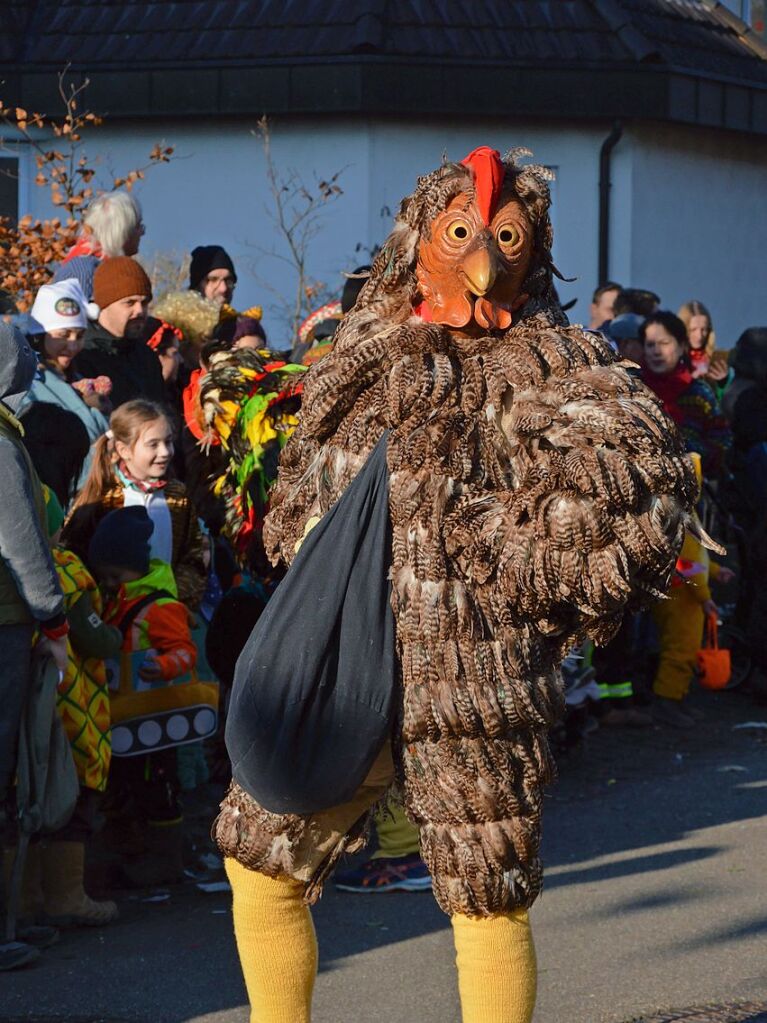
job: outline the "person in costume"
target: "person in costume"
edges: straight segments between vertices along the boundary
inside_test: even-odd
[[[653,684],[654,695],[653,716],[660,722],[679,729],[695,728],[697,719],[695,712],[685,701],[696,670],[696,658],[702,642],[706,616],[719,614],[708,583],[712,578],[725,585],[735,578],[733,571],[713,561],[695,533],[688,529],[676,564],[676,568],[667,600],[657,603],[651,611],[658,630],[660,657]],[[696,453],[693,457],[698,484],[702,486],[701,458]]]
[[[264,530],[266,551],[290,565],[304,537],[350,487],[386,433],[391,554],[389,568],[398,678],[397,725],[353,799],[312,815],[269,811],[235,780],[222,804],[215,831],[233,889],[235,933],[255,1022],[304,1023],[310,1019],[317,948],[308,908],[343,851],[360,847],[366,819],[398,778],[408,816],[418,827],[435,897],[453,922],[463,1023],[530,1023],[536,997],[535,955],[527,912],[542,888],[538,854],[543,787],[553,775],[546,734],[563,709],[559,664],[576,639],[610,640],[627,608],[666,590],[696,490],[692,469],[673,424],[641,382],[620,366],[604,338],[568,324],[553,292],[547,171],[481,146],[460,163],[448,162],[419,180],[414,193],[404,199],[392,233],[378,254],[354,308],[340,325],[332,351],[306,373],[299,425],[284,448]]]
[[[145,508],[133,506],[113,510],[100,521],[89,544],[88,562],[105,593],[104,619],[119,631],[121,640],[119,661],[111,668],[110,684],[113,716],[113,753],[109,806],[113,830],[122,824],[126,837],[121,871],[133,884],[157,884],[179,879],[183,869],[183,817],[179,794],[177,745],[195,739],[177,681],[194,670],[198,654],[190,633],[188,610],[179,600],[171,565],[151,556],[151,538],[155,527]]]

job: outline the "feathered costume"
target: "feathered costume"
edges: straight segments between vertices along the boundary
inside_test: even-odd
[[[568,325],[553,292],[547,172],[484,149],[419,179],[416,191],[408,197],[357,301],[337,332],[334,348],[305,378],[300,425],[284,449],[264,533],[268,554],[289,563],[310,519],[326,512],[358,472],[385,429],[389,429],[390,511],[393,529],[392,594],[401,678],[401,716],[394,752],[408,815],[418,826],[437,901],[449,914],[490,915],[533,903],[543,881],[538,856],[543,787],[553,775],[546,734],[563,707],[559,669],[562,653],[587,635],[602,644],[614,634],[626,609],[666,592],[695,492],[694,475],[674,426],[642,383],[619,364],[602,336]],[[306,818],[268,813],[235,783],[222,805],[215,832],[224,853],[267,875],[291,874],[293,852],[312,826]]]
[[[229,458],[225,473],[214,482],[214,493],[224,499],[226,510],[226,531],[241,562],[248,565],[261,567],[263,562],[261,532],[268,504],[269,492],[276,478],[280,452],[296,426],[304,367],[276,359],[266,350],[246,349],[216,353],[212,356],[208,373],[203,376],[200,388],[200,403],[209,441],[213,436],[224,446]]]

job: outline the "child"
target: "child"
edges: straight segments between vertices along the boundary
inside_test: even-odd
[[[64,515],[56,495],[45,487],[47,521],[54,562],[64,596],[65,609],[69,625],[67,670],[59,686],[57,704],[71,747],[81,787],[74,813],[68,824],[41,846],[33,843],[28,856],[25,883],[34,912],[35,890],[42,890],[45,915],[58,925],[105,925],[118,917],[118,909],[113,901],[93,901],[83,890],[85,843],[93,834],[95,817],[107,783],[111,754],[109,694],[107,690],[105,660],[118,655],[122,642],[120,631],[101,620],[102,600],[96,583],[80,559],[72,552],[58,546]]]
[[[126,507],[144,506],[154,526],[151,544],[151,557],[171,565],[178,589],[178,599],[192,611],[197,610],[206,587],[207,575],[203,557],[203,544],[195,510],[183,484],[167,477],[174,450],[171,424],[163,410],[151,402],[136,400],[121,405],[110,417],[110,431],[96,442],[94,462],[86,484],[76,500],[64,530],[64,543],[84,557],[98,523],[111,510]]]
[[[216,727],[217,688],[195,681],[196,650],[190,634],[187,609],[178,601],[175,580],[168,564],[151,557],[151,539],[154,527],[144,507],[129,507],[110,512],[99,523],[89,545],[89,562],[107,594],[106,620],[120,629],[123,638],[120,665],[111,668],[113,764],[109,788],[116,818],[138,843],[140,854],[124,864],[122,873],[134,884],[155,884],[176,879],[182,874],[182,815],[178,795],[176,746],[207,737]]]
[[[668,599],[655,605],[651,612],[658,628],[660,645],[660,659],[653,685],[654,699],[653,716],[659,721],[677,728],[690,728],[695,726],[695,715],[683,706],[696,666],[696,655],[701,646],[706,615],[718,613],[709,586],[709,577],[714,578],[725,584],[735,577],[732,571],[711,561],[707,551],[691,533],[687,531],[678,560]],[[696,453],[692,457],[700,487],[702,482],[701,459]]]

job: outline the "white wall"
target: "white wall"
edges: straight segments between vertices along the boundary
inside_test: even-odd
[[[273,153],[280,168],[297,168],[308,182],[344,168],[340,181],[344,193],[324,214],[323,230],[311,247],[310,272],[340,291],[344,283],[343,272],[369,260],[369,249],[385,238],[401,198],[412,190],[417,176],[437,167],[445,150],[451,158],[460,159],[476,146],[488,143],[502,150],[521,144],[533,150],[535,160],[556,168],[558,179],[553,185],[556,260],[562,273],[579,281],[561,286],[562,299],[580,298],[572,314],[578,319],[588,315],[588,296],[595,283],[597,260],[597,187],[599,146],[608,126],[579,129],[491,123],[454,126],[327,119],[273,123]],[[261,144],[249,134],[253,122],[236,120],[200,121],[195,123],[106,125],[94,134],[88,153],[100,153],[101,186],[108,186],[111,175],[144,164],[153,143],[161,139],[177,148],[173,163],[151,170],[136,191],[143,205],[147,230],[140,255],[150,257],[156,252],[183,254],[199,243],[222,243],[234,258],[240,279],[235,300],[240,309],[259,301],[265,308],[265,323],[274,341],[284,331],[269,287],[292,294],[293,280],[287,267],[261,250],[284,252],[268,216],[269,203]],[[42,190],[27,189],[33,213],[49,215]]]
[[[659,291],[664,306],[676,311],[683,302],[696,297],[711,309],[719,346],[731,347],[745,327],[767,324],[767,142],[713,131],[649,124],[631,132],[632,166],[631,256],[630,279],[635,284]]]
[[[744,326],[767,321],[764,299],[767,268],[767,193],[763,171],[767,143],[692,129],[649,127],[628,130],[613,153],[613,172],[610,276],[625,284],[653,288],[672,309],[691,296],[711,305],[720,339],[731,343]],[[590,295],[597,282],[599,149],[611,125],[488,121],[466,124],[328,119],[273,122],[273,154],[279,168],[297,168],[308,183],[344,168],[340,183],[345,193],[325,212],[322,231],[311,247],[309,272],[341,291],[344,270],[368,261],[370,248],[385,238],[401,198],[413,189],[416,177],[438,166],[443,152],[459,160],[477,145],[488,144],[503,150],[520,144],[533,150],[535,160],[556,169],[558,179],[552,184],[556,263],[564,276],[578,279],[558,286],[563,300],[579,299],[569,316],[576,322],[587,320]],[[260,301],[265,309],[265,324],[274,344],[288,341],[271,288],[288,295],[295,284],[286,266],[263,251],[283,251],[268,215],[269,203],[261,144],[249,134],[254,122],[232,119],[173,123],[105,125],[95,134],[88,151],[102,153],[103,184],[109,183],[109,174],[142,165],[153,144],[161,139],[177,148],[173,163],[152,170],[137,191],[144,207],[147,232],[141,249],[144,257],[159,251],[181,255],[200,243],[223,243],[235,260],[240,280],[235,299],[239,309]],[[48,214],[41,189],[26,189],[34,213]]]

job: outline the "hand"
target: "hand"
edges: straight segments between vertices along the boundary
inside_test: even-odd
[[[708,599],[703,605],[703,610],[706,617],[717,616],[718,619],[719,612],[718,607],[712,599]]]
[[[162,675],[160,665],[150,653],[145,659],[140,668],[138,673],[140,678],[145,681],[158,681],[162,680]]]
[[[68,650],[67,637],[65,636],[58,639],[53,639],[43,636],[39,642],[39,648],[50,655],[62,677],[65,676],[68,669]]]
[[[723,381],[727,378],[729,371],[729,365],[725,362],[712,363],[709,368],[708,375],[711,379],[717,382]]]
[[[733,570],[725,567],[721,566],[716,578],[716,582],[727,585],[736,579],[736,574]]]

